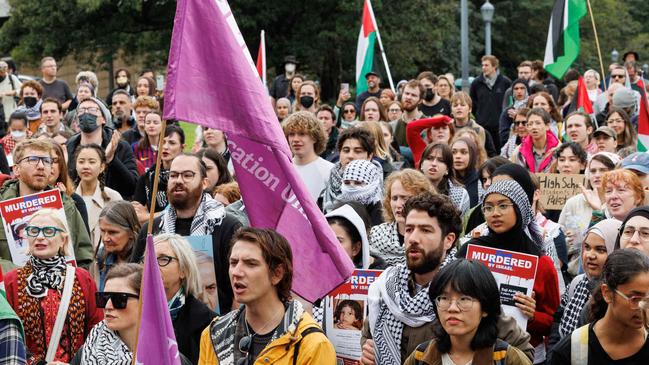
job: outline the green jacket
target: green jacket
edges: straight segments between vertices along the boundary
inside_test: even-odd
[[[70,231],[68,232],[73,242],[73,248],[76,260],[78,266],[87,268],[93,260],[93,249],[90,238],[82,218],[75,205],[74,201],[65,194],[61,194],[63,205],[67,220],[67,224]],[[0,263],[5,273],[15,267],[12,261],[11,255],[4,229],[0,229]],[[3,201],[9,199],[18,197],[18,180],[8,180],[0,189],[0,200]],[[48,186],[45,190],[53,189],[53,187]],[[2,220],[3,225],[6,223]]]

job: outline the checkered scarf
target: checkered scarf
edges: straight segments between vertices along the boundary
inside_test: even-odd
[[[354,187],[344,184],[341,187],[341,193],[337,200],[347,202],[352,201],[367,205],[383,200],[383,191],[382,187],[383,183],[381,168],[372,162],[365,160],[354,160],[349,163],[344,170],[342,177],[342,181],[351,181],[364,182],[363,186]]]
[[[399,240],[397,223],[396,222],[387,222],[372,227],[370,231],[370,236],[369,238],[371,251],[376,253],[385,260],[388,265],[405,264],[405,252],[404,245]]]
[[[584,273],[574,279],[576,283],[574,290],[568,290],[562,295],[561,302],[561,306],[564,310],[559,327],[559,333],[562,339],[563,338],[570,335],[578,326],[582,310],[590,297],[589,278]],[[570,289],[574,289],[572,283]]]
[[[338,197],[341,193],[342,177],[343,172],[343,168],[339,161],[331,170],[329,179],[326,185],[325,189],[323,193],[323,208],[324,212],[328,212],[332,210],[335,204]]]
[[[215,200],[208,194],[204,193],[198,208],[192,221],[190,231],[190,235],[195,236],[199,236],[210,235],[214,232],[215,228],[219,226],[225,216],[225,207],[219,202]],[[163,233],[175,233],[176,216],[176,212],[172,205],[162,214],[161,224]]]

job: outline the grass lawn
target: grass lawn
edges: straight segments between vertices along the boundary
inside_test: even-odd
[[[185,152],[191,152],[195,142],[195,134],[196,124],[194,124],[186,122],[179,122],[180,125],[184,132],[185,136]]]

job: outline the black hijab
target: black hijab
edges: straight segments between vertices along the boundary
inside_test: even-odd
[[[628,214],[622,223],[619,230],[615,244],[614,249],[615,250],[621,249],[620,243],[621,235],[624,228],[627,222],[632,218],[636,216],[641,216],[649,219],[649,206],[642,206],[632,209]]]

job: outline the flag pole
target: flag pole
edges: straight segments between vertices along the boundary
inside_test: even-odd
[[[156,159],[156,166],[154,176],[154,181],[152,191],[148,224],[147,231],[147,236],[152,234],[153,225],[158,187],[161,164],[161,151],[163,147],[166,127],[166,120],[162,119],[161,130],[159,137],[157,154]],[[143,285],[140,285],[140,290],[138,302],[138,315],[136,325],[136,333],[135,344],[132,353],[133,351],[132,365],[135,365],[137,358],[136,353],[139,336],[142,312],[142,297]],[[142,277],[142,284],[144,280],[144,277]],[[146,250],[144,256],[146,258]]]
[[[600,66],[602,74],[601,75],[602,80],[604,80],[603,85],[604,83],[604,91],[607,91],[607,86],[605,80],[606,74],[604,70],[603,62],[602,57],[598,36],[594,19],[594,14],[593,14],[591,5],[590,0],[587,0],[587,5],[591,20],[593,30],[595,38],[596,47],[597,49]]]
[[[390,86],[390,89],[394,92],[396,92],[394,86],[385,51],[382,42],[379,30],[373,10],[371,3],[371,1],[368,1],[368,5],[370,9],[372,16],[372,20],[374,23],[374,27],[376,31],[376,34],[379,46],[384,64]]]

